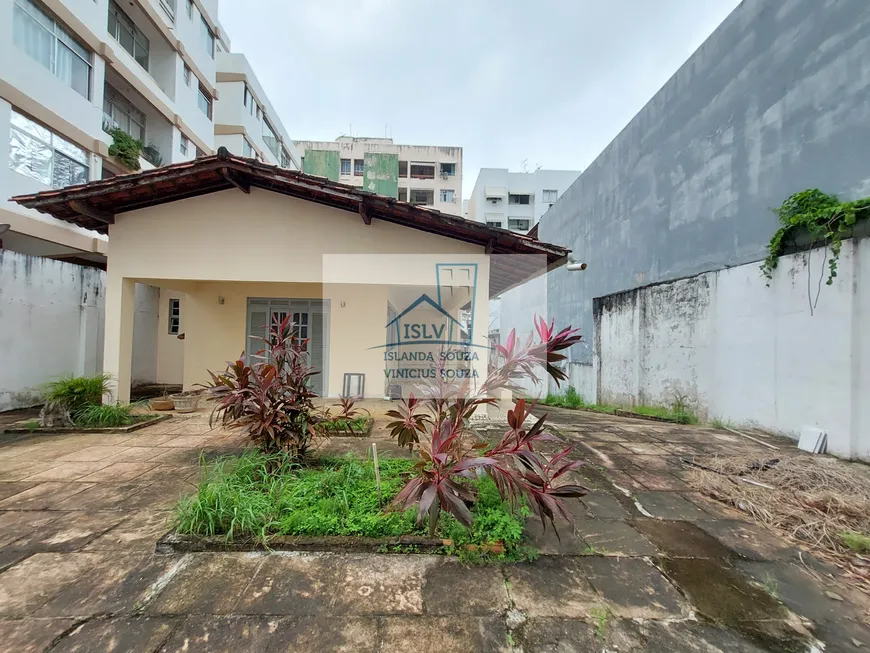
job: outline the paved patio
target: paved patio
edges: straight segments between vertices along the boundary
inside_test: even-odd
[[[866,597],[823,575],[831,570],[769,531],[746,522],[741,514],[705,499],[688,487],[678,457],[762,448],[725,432],[553,409],[554,427],[574,442],[588,464],[579,471],[590,495],[572,505],[576,529],[562,523],[560,539],[529,524],[543,555],[537,562],[515,566],[463,568],[455,559],[425,555],[255,554],[155,555],[154,543],[169,528],[173,503],[193,490],[200,458],[240,449],[239,435],[208,429],[206,412],[181,416],[128,435],[0,436],[0,651],[55,651],[437,651],[441,653],[477,651],[569,652],[614,651],[803,651],[815,637],[830,651],[870,651]],[[361,448],[363,443],[333,440],[334,450]]]

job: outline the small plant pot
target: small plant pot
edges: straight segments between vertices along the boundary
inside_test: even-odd
[[[175,406],[173,400],[168,398],[153,398],[149,400],[150,409],[157,411],[166,411],[173,410]]]
[[[192,413],[197,409],[200,398],[200,395],[195,395],[177,394],[175,395],[171,395],[170,398],[174,405],[175,411],[179,413]]]

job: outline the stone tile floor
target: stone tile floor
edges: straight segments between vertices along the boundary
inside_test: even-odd
[[[724,432],[553,409],[550,420],[588,463],[577,472],[591,493],[571,506],[575,524],[561,523],[558,537],[531,521],[528,528],[543,554],[534,564],[464,568],[454,559],[424,555],[202,553],[182,555],[155,555],[154,542],[169,529],[174,502],[195,489],[199,459],[239,450],[243,443],[238,435],[209,429],[205,412],[181,416],[128,435],[0,436],[0,652],[164,651],[423,651],[624,652],[870,650],[866,597],[833,580],[818,581],[826,566],[777,535],[690,490],[678,457],[764,450]],[[366,442],[332,440],[333,451],[361,449]],[[379,448],[390,449],[378,430]],[[825,648],[808,648],[817,639]]]

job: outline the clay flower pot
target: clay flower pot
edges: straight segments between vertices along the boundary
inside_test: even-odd
[[[149,404],[151,409],[157,411],[166,411],[173,410],[175,406],[173,400],[167,397],[161,397],[159,398],[154,398],[150,399]]]

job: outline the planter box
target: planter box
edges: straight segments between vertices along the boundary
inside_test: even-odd
[[[76,426],[68,427],[51,427],[25,428],[15,424],[1,431],[6,434],[26,434],[59,433],[129,433],[157,423],[170,418],[170,415],[148,415],[149,419],[146,419],[127,426],[119,427],[111,427],[89,428]]]

